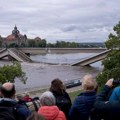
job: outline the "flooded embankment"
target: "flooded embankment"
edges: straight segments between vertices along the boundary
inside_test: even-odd
[[[52,80],[56,78],[60,78],[63,82],[66,81],[77,79],[82,79],[83,76],[87,74],[91,74],[94,76],[96,76],[100,71],[101,73],[102,68],[101,66],[101,62],[95,63],[89,66],[83,66],[85,67],[77,66],[73,66],[69,65],[73,62],[78,61],[78,59],[81,59],[81,57],[87,57],[82,54],[66,54],[58,55],[54,54],[50,55],[51,54],[47,55],[41,55],[31,56],[32,59],[38,62],[36,63],[27,63],[25,62],[21,63],[22,69],[26,74],[27,79],[28,77],[26,84],[23,84],[20,80],[16,79],[15,82],[17,92],[22,93],[26,91],[33,91],[34,94],[34,91],[38,91],[42,89],[48,88],[49,87]],[[1,65],[5,64],[9,64],[11,62],[0,62]],[[50,64],[45,64],[47,63],[52,63]],[[90,57],[90,54],[86,54],[89,55]]]

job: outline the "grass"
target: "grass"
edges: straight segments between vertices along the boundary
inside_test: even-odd
[[[69,95],[71,99],[72,103],[73,103],[73,102],[76,97],[77,96],[83,91],[81,90],[77,90],[79,91],[70,92]]]

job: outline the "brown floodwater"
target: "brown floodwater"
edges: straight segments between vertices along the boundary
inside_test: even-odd
[[[67,81],[77,79],[82,79],[83,76],[87,74],[93,74],[91,75],[95,76],[103,69],[95,66],[82,67],[78,66],[62,65],[51,65],[36,63],[31,63],[33,64],[27,63],[22,63],[22,67],[24,72],[26,72],[26,76],[28,77],[26,84],[23,84],[20,80],[16,80],[16,83],[15,81],[17,91],[22,91],[20,92],[29,91],[40,89],[46,87],[48,87],[53,79],[58,78],[59,78],[63,81]]]
[[[22,69],[26,74],[27,79],[28,77],[26,84],[24,84],[18,79],[15,80],[15,83],[17,92],[33,91],[36,90],[44,88],[49,86],[52,80],[56,78],[60,78],[63,82],[66,81],[77,79],[79,79],[81,80],[83,76],[87,74],[91,74],[94,76],[95,76],[99,73],[100,73],[102,69],[101,62],[98,62],[93,64],[89,66],[83,66],[85,67],[77,66],[71,66],[70,64],[75,62],[79,60],[87,57],[93,55],[91,54],[87,54],[76,53],[72,54],[53,54],[41,55],[31,56],[31,60],[32,59],[35,61],[37,61],[37,63],[24,63],[26,62],[21,63],[22,67]],[[7,64],[11,63],[9,62],[0,62],[0,65]],[[45,63],[50,63],[54,64],[55,63],[57,65],[53,65],[47,64]]]

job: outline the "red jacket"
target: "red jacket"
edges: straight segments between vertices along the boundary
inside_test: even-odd
[[[41,106],[38,111],[38,113],[44,116],[46,120],[66,120],[66,118],[63,112],[59,110],[60,109],[56,106]]]

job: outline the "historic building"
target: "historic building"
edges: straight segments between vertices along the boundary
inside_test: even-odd
[[[24,34],[24,35],[21,34],[16,25],[15,25],[14,29],[13,29],[11,34],[6,37],[3,38],[3,36],[2,38],[0,34],[0,47],[42,47],[47,45],[43,45],[44,43],[44,41],[47,42],[43,39],[43,41],[40,37],[36,37],[33,39],[26,38],[28,37]]]
[[[12,29],[12,34],[8,35],[4,40],[4,43],[7,47],[8,45],[15,46],[25,46],[27,43],[27,36],[26,35],[22,35],[18,29],[17,30],[16,24],[13,31]]]

